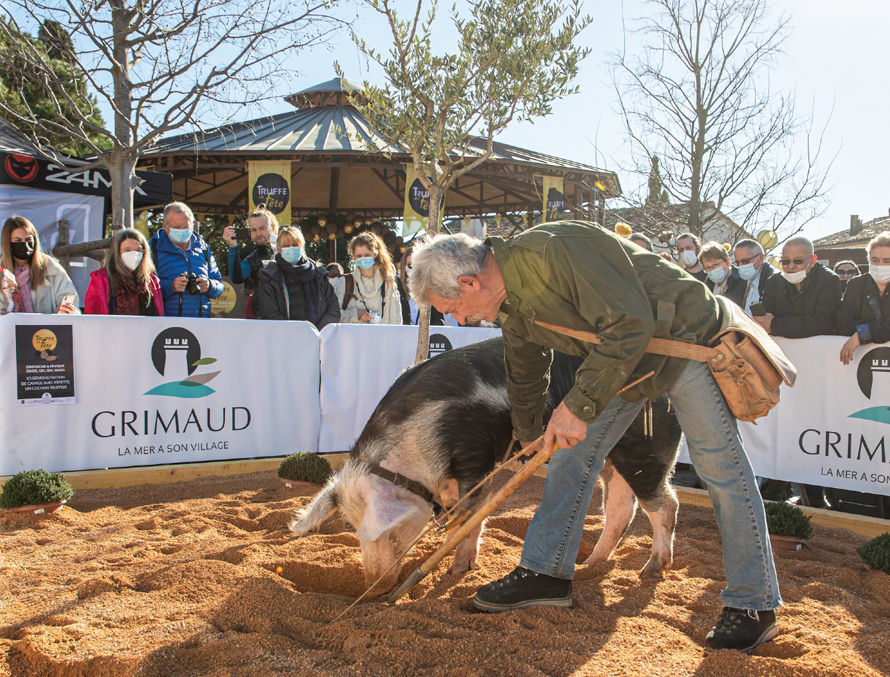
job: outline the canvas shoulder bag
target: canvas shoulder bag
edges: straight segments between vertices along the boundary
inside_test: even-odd
[[[722,318],[721,327],[708,347],[668,339],[652,338],[646,349],[648,353],[706,362],[733,414],[737,419],[752,423],[764,416],[779,403],[781,383],[794,386],[797,373],[795,368],[769,334],[737,305],[723,297],[717,296]],[[566,328],[534,320],[538,326],[590,343],[601,343],[596,334]]]

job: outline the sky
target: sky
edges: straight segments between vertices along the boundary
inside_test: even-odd
[[[890,68],[890,41],[886,32],[890,22],[890,3],[883,0],[848,0],[842,3],[825,0],[774,0],[773,11],[790,14],[793,32],[771,77],[773,88],[796,92],[798,110],[813,114],[818,130],[826,125],[823,156],[827,160],[836,155],[830,175],[832,188],[827,212],[803,230],[812,240],[848,228],[853,213],[865,221],[890,214],[890,90],[887,73]],[[645,11],[645,0],[586,0],[584,10],[594,19],[579,39],[592,49],[578,75],[579,93],[555,104],[553,115],[530,123],[512,125],[499,136],[498,141],[619,172],[624,191],[635,189],[640,180],[620,169],[630,164],[625,130],[616,112],[616,98],[606,64],[609,54],[624,46],[634,49],[636,37],[624,31]],[[381,72],[361,54],[345,33],[328,48],[300,54],[300,76],[292,80],[294,92],[334,78],[334,60],[339,62],[349,80],[382,84]],[[387,27],[371,11],[348,4],[339,10],[342,17],[355,20],[356,31],[373,47],[384,50],[389,46]],[[270,114],[290,109],[288,103],[268,104]],[[443,50],[449,45],[447,32],[442,41]],[[397,0],[397,7],[412,4]],[[443,11],[438,21],[448,22]]]

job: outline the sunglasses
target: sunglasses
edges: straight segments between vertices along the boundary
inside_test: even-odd
[[[808,264],[810,259],[804,258],[799,258],[791,259],[783,258],[779,260],[780,265],[784,267],[791,265],[792,263],[796,266],[802,266]]]
[[[743,266],[748,265],[756,261],[761,255],[757,253],[757,255],[744,259],[735,258],[735,262],[737,266]]]
[[[839,276],[850,277],[855,276],[859,273],[857,270],[845,269],[840,269],[835,272]]]

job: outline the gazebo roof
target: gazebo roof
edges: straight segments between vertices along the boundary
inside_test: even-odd
[[[404,200],[405,164],[412,162],[407,152],[381,136],[349,101],[348,94],[364,91],[362,87],[344,79],[336,78],[284,97],[296,110],[247,121],[231,123],[212,129],[165,138],[144,155],[140,166],[174,173],[174,195],[201,211],[229,213],[246,209],[247,162],[259,160],[292,160],[295,214],[334,209],[367,210],[378,218],[397,217],[401,212]],[[541,204],[541,175],[563,176],[567,201],[580,213],[583,205],[622,194],[616,173],[554,156],[495,142],[493,157],[465,176],[447,194],[444,213],[451,216],[524,211]],[[486,147],[484,139],[472,137],[469,151],[482,153]]]

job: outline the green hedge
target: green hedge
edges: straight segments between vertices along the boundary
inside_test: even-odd
[[[873,569],[882,571],[890,575],[890,533],[884,533],[861,546],[857,551],[863,562]]]
[[[808,540],[812,534],[812,526],[810,522],[810,517],[805,515],[798,507],[783,501],[777,502],[766,502],[765,507],[767,526],[770,534],[795,537]]]
[[[50,473],[40,469],[19,472],[5,483],[0,494],[0,508],[10,508],[31,505],[41,505],[69,499],[73,495],[74,491],[61,473]]]
[[[334,474],[327,460],[317,454],[305,452],[297,452],[284,458],[278,469],[278,476],[284,479],[324,484]]]

